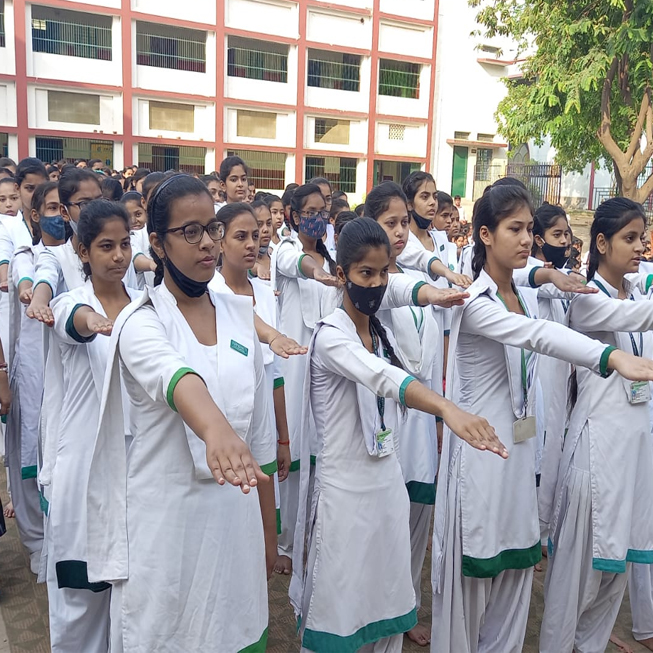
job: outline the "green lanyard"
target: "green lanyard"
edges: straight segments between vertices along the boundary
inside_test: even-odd
[[[528,379],[526,358],[525,349],[521,347],[521,380],[523,393],[524,411],[527,411],[528,397]],[[530,317],[529,313],[519,294],[516,290],[514,290],[520,305],[526,317]],[[505,301],[499,292],[497,291],[497,296],[501,301],[506,309],[509,310]]]
[[[632,332],[628,332],[631,341],[631,345],[633,352],[634,356],[643,356],[643,336],[642,332],[639,332],[640,345],[638,349]],[[608,297],[612,298],[609,292],[601,283],[601,282],[595,279],[591,279],[603,293],[604,292]],[[635,301],[633,296],[631,293],[630,298],[631,301]]]
[[[386,430],[384,419],[385,405],[385,397],[377,396],[376,398],[377,402],[377,408],[380,418],[381,422],[381,426],[382,432]],[[374,354],[377,355],[377,351],[378,343],[377,337],[374,331],[370,330],[372,339]]]

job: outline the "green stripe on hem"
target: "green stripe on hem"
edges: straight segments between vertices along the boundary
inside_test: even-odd
[[[278,468],[277,462],[275,459],[274,461],[260,466],[263,473],[270,476],[277,472]]]
[[[653,564],[653,551],[647,550],[640,550],[628,549],[627,555],[625,560],[618,560],[598,558],[593,558],[592,564],[592,568],[598,571],[610,573],[625,573],[627,569],[627,562],[642,564]]]
[[[22,467],[21,472],[22,479],[25,480],[35,478],[37,477],[37,465],[31,465],[33,466]]]
[[[284,387],[285,383],[284,378],[282,377],[278,377],[280,378],[274,379],[273,388],[275,390],[281,387]]]
[[[504,550],[494,557],[485,559],[468,556],[463,555],[462,566],[462,572],[464,576],[479,578],[491,578],[495,577],[500,573],[508,569],[525,569],[532,567],[540,561],[542,557],[542,550],[541,542],[538,540],[532,547],[525,549],[518,549]]]
[[[267,647],[268,633],[268,627],[263,632],[263,633],[260,639],[256,642],[238,651],[238,653],[265,653]]]
[[[653,274],[651,274],[647,276],[646,280],[645,289],[645,293],[648,293],[650,289],[653,284]]]
[[[414,377],[409,375],[402,383],[400,387],[399,394],[399,400],[401,405],[405,406],[405,393],[407,388],[409,384],[416,380]]]
[[[413,305],[418,306],[420,306],[418,299],[419,290],[424,286],[427,285],[425,281],[418,281],[414,286],[412,292],[412,301]]]
[[[91,583],[88,581],[87,568],[87,563],[83,561],[73,560],[64,560],[56,563],[56,569],[57,581],[59,589],[66,588],[88,590],[97,593],[104,591],[111,588],[111,584],[104,582]]]
[[[86,304],[76,304],[73,308],[66,322],[65,329],[66,333],[76,342],[83,344],[90,342],[96,338],[97,334],[94,334],[88,337],[81,336],[77,331],[74,325],[74,318],[78,310],[84,307],[93,308]]]
[[[410,502],[427,505],[434,505],[436,492],[435,487],[435,483],[428,483],[416,481],[408,481],[406,484]]]
[[[534,266],[529,273],[528,282],[529,280],[529,285],[533,288],[537,288],[539,287],[535,280],[535,275],[538,270],[543,266]]]
[[[302,271],[301,266],[301,264],[305,256],[308,256],[305,254],[301,254],[298,260],[298,271],[301,278],[306,278],[306,277]]]
[[[173,397],[175,388],[178,383],[185,375],[190,374],[197,374],[193,369],[186,367],[181,368],[174,374],[169,383],[166,394],[166,401],[173,411],[177,412]]]
[[[292,460],[289,468],[289,472],[295,472],[300,470],[300,459],[293,461]],[[316,456],[311,455],[310,458],[310,465],[315,465],[316,463]]]
[[[306,628],[303,634],[302,646],[318,653],[354,653],[364,646],[395,635],[410,631],[417,623],[417,613],[414,607],[410,612],[402,616],[382,620],[368,624],[349,636],[343,636],[321,631],[316,631]]]
[[[18,282],[17,287],[24,281],[28,281],[32,283],[33,283],[33,279],[29,277],[22,277]]]
[[[282,531],[281,512],[281,510],[277,508],[276,511],[276,521],[277,535],[280,535]]]
[[[39,491],[39,498],[40,508],[42,512],[46,515],[48,514],[49,508],[49,503],[48,501],[43,494]]]
[[[604,378],[608,377],[612,373],[608,371],[608,360],[611,353],[617,349],[613,346],[607,346],[603,352],[600,359],[600,375]]]

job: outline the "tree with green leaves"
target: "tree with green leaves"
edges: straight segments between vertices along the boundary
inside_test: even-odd
[[[619,191],[625,196],[643,203],[653,191],[653,173],[638,188],[638,180],[653,155],[653,99],[651,90],[653,79],[653,0],[469,0],[470,5],[479,8],[477,20],[486,37],[507,36],[517,44],[523,75],[520,79],[507,79],[508,93],[499,106],[496,114],[500,133],[512,143],[522,143],[534,139],[539,145],[548,134],[556,151],[556,159],[566,170],[581,171],[588,163],[611,162]]]

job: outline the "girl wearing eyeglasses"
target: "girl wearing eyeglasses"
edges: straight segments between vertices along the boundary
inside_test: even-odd
[[[329,215],[326,209],[326,201],[318,185],[306,184],[295,189],[291,202],[290,222],[296,237],[286,236],[276,249],[276,288],[279,292],[278,298],[280,331],[291,337],[302,345],[308,345],[317,322],[336,308],[336,292],[329,292],[328,286],[336,286],[335,266],[322,239],[325,234]],[[302,426],[302,395],[306,364],[304,358],[295,357],[286,363],[284,373],[288,402],[288,423],[291,456],[290,475],[280,488],[282,528],[279,538],[279,557],[274,570],[278,573],[288,575],[291,571],[294,534],[299,495],[299,432]]]
[[[88,496],[88,573],[90,582],[109,581],[113,583],[111,649],[214,651],[265,650],[268,616],[264,523],[275,520],[273,486],[266,472],[276,461],[276,444],[267,422],[267,388],[251,298],[214,293],[207,288],[214,275],[223,226],[216,218],[211,194],[200,180],[179,173],[159,184],[148,203],[148,227],[154,259],[157,264],[155,289],[146,289],[142,300],[123,312],[113,327],[112,350],[109,354],[110,382],[104,389],[103,407],[91,469]],[[133,441],[126,457],[122,436],[120,371],[130,406]]]
[[[48,594],[50,633],[53,650],[83,650],[92,653],[107,653],[109,633],[110,584],[88,581],[86,536],[87,528],[86,493],[108,357],[112,324],[125,307],[140,296],[140,292],[124,287],[123,278],[131,262],[131,251],[128,214],[122,205],[100,198],[85,206],[78,221],[78,254],[86,282],[70,291],[63,293],[52,301],[55,328],[48,330],[50,341],[47,372],[43,392],[43,461],[39,476],[47,508],[46,541],[47,559],[46,574]],[[124,450],[129,420],[122,420],[122,411],[117,417],[121,427],[117,436]]]

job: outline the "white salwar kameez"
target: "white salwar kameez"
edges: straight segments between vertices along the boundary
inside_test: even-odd
[[[615,373],[607,379],[599,379],[578,368],[578,399],[571,414],[558,475],[545,592],[545,606],[540,643],[542,653],[564,653],[574,648],[581,653],[605,650],[625,588],[629,561],[653,565],[653,506],[650,501],[653,491],[653,448],[651,444],[651,425],[648,403],[630,404],[630,382]],[[653,357],[653,306],[650,302],[617,300],[618,291],[597,273],[590,283],[606,290],[593,295],[579,295],[572,300],[568,313],[569,326],[626,351]],[[632,299],[642,299],[639,290],[624,280],[624,285]],[[629,329],[636,344],[632,347]]]
[[[51,304],[55,322],[50,334],[49,361],[44,396],[43,461],[40,477],[48,504],[45,551],[46,577],[48,587],[50,636],[53,652],[72,653],[82,650],[89,653],[107,653],[109,645],[109,624],[110,586],[105,583],[89,584],[86,567],[87,553],[86,541],[87,525],[86,493],[110,345],[110,339],[104,336],[85,338],[76,333],[73,320],[76,311],[85,305],[106,317],[103,307],[95,295],[92,284],[89,280],[85,285],[60,295]],[[138,291],[128,291],[132,300],[139,297]]]
[[[307,560],[304,568],[304,548],[308,491],[308,472],[302,467],[302,496],[296,531],[291,588],[291,601],[299,618],[303,651],[353,653],[360,650],[393,653],[401,651],[401,634],[417,624],[415,597],[411,579],[409,525],[409,501],[396,453],[383,457],[370,454],[376,434],[381,427],[376,395],[386,397],[384,415],[385,423],[397,445],[398,407],[413,376],[381,359],[382,345],[377,350],[378,356],[367,351],[358,338],[354,324],[342,309],[338,310],[320,322],[310,347],[305,400],[315,420],[319,445],[307,538]],[[303,440],[302,445],[302,466],[310,454],[310,442]]]
[[[267,638],[268,609],[263,526],[256,488],[245,496],[238,487],[217,485],[206,462],[206,445],[184,423],[174,408],[174,387],[185,374],[197,373],[235,431],[247,442],[255,459],[263,466],[276,460],[274,439],[267,429],[267,392],[260,346],[255,333],[251,298],[209,293],[216,315],[217,347],[201,346],[164,283],[153,290],[146,289],[143,300],[122,313],[114,327],[108,375],[105,385],[98,436],[92,463],[88,493],[89,580],[112,582],[111,653],[143,653],[157,651],[211,653],[264,652]],[[126,459],[122,429],[120,368],[130,401],[133,440]]]
[[[548,321],[535,319],[538,307],[526,304],[528,317],[509,312],[497,295],[497,286],[484,270],[469,289],[470,297],[464,305],[453,309],[447,384],[447,393],[455,404],[471,413],[484,416],[494,428],[509,452],[508,460],[474,449],[445,429],[436,501],[433,547],[433,625],[431,649],[434,653],[519,653],[522,648],[529,607],[533,567],[541,558],[540,534],[535,483],[535,437],[519,443],[513,442],[513,423],[518,419],[535,414],[537,356],[524,353],[528,401],[525,405],[521,349],[549,355],[557,355],[598,371],[605,346]]]
[[[9,338],[4,344],[9,370],[9,384],[13,395],[5,431],[5,458],[18,531],[22,542],[30,556],[30,566],[33,573],[38,573],[44,535],[43,518],[37,480],[39,416],[43,389],[44,360],[42,324],[26,316],[26,305],[20,302],[18,288],[20,282],[33,279],[35,259],[42,246],[21,246],[13,257],[8,270],[9,302]]]

